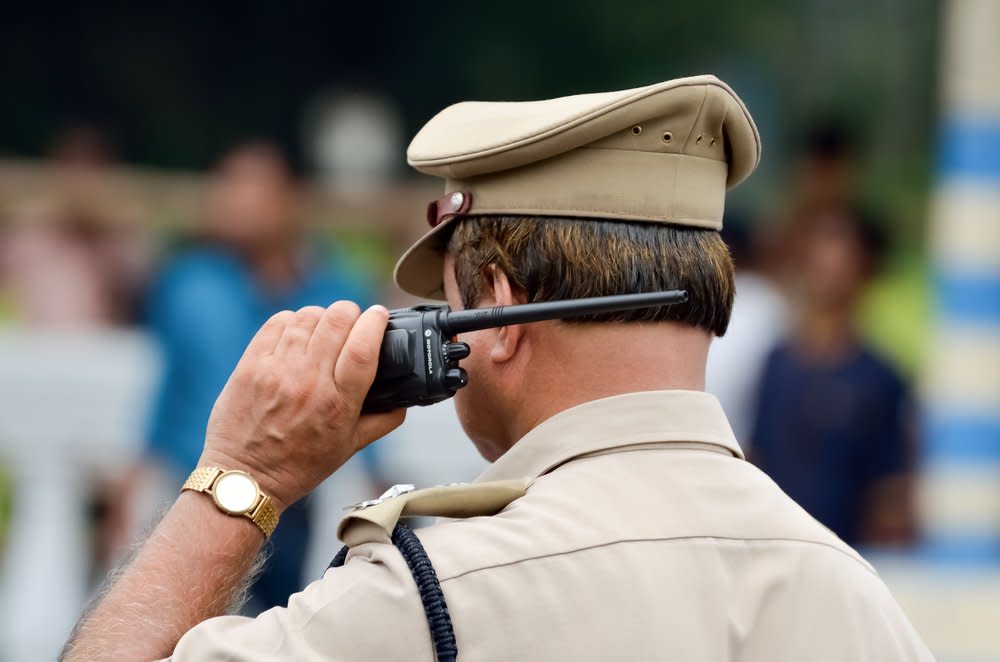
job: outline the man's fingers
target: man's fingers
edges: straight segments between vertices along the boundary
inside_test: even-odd
[[[311,358],[320,368],[324,374],[332,377],[336,361],[355,323],[361,315],[360,308],[354,303],[350,301],[337,301],[326,309],[313,332],[307,348],[307,352]]]
[[[307,306],[297,311],[292,319],[286,324],[273,353],[278,354],[298,353],[305,352],[312,334],[325,312],[324,308],[316,306]]]
[[[379,351],[388,319],[388,312],[383,306],[373,306],[367,310],[358,318],[337,358],[334,370],[334,380],[338,390],[350,400],[360,404],[367,393],[374,379]]]
[[[362,448],[384,436],[402,424],[405,418],[406,409],[399,409],[390,412],[364,415],[359,419],[357,431]]]
[[[266,355],[273,352],[287,324],[296,316],[294,312],[286,310],[275,314],[260,328],[245,350],[244,356],[257,357]]]

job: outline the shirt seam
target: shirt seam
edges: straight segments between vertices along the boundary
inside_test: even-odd
[[[442,583],[468,576],[482,571],[518,565],[528,562],[561,556],[567,556],[577,553],[626,544],[649,542],[678,542],[702,540],[724,542],[751,543],[790,543],[802,545],[813,545],[827,548],[835,551],[859,565],[874,576],[878,578],[878,573],[866,562],[831,544],[819,541],[804,539],[778,537],[770,538],[749,538],[701,535],[692,536],[631,538],[592,545],[566,550],[522,558],[513,561],[471,569],[460,573],[439,579]]]

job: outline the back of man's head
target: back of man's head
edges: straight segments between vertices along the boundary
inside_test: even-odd
[[[517,216],[477,216],[462,220],[454,229],[446,246],[452,258],[464,308],[477,307],[487,287],[491,264],[502,270],[528,303],[608,295],[680,289],[689,292],[689,303],[572,318],[568,322],[679,322],[722,337],[728,325],[734,297],[733,265],[728,250],[717,231],[664,224],[625,222],[599,219]]]

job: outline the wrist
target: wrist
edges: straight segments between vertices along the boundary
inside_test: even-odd
[[[280,514],[270,496],[262,490],[256,480],[246,471],[215,466],[201,466],[196,468],[189,476],[180,490],[208,495],[218,510],[227,516],[250,521],[268,538],[272,535],[280,519]]]
[[[241,471],[246,473],[256,482],[261,493],[269,497],[273,507],[277,514],[283,513],[285,509],[297,500],[289,497],[277,482],[257,465],[235,458],[228,454],[206,449],[197,463],[197,467],[217,467],[225,471]]]
[[[216,507],[210,496],[190,491],[181,491],[175,503],[176,512],[186,518],[188,526],[198,531],[212,531],[212,539],[228,541],[221,547],[230,548],[235,545],[241,548],[251,548],[263,545],[268,539],[255,523],[244,517],[230,517]]]

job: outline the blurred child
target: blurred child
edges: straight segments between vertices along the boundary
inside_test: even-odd
[[[897,372],[870,350],[855,330],[856,308],[864,289],[878,268],[886,244],[878,228],[856,208],[839,205],[819,207],[804,215],[791,235],[790,273],[796,274],[790,290],[795,311],[791,334],[769,356],[763,372],[752,440],[753,460],[778,483],[787,494],[849,544],[905,544],[913,541],[915,530],[911,479],[912,461],[910,396]]]

